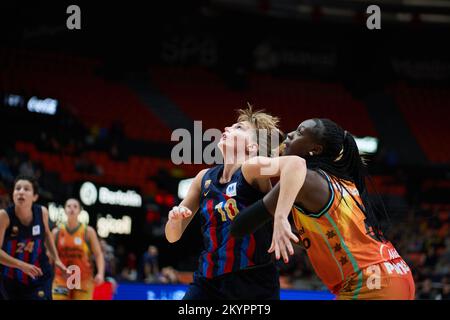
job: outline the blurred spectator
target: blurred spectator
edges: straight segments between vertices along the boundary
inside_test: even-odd
[[[31,160],[27,160],[20,165],[19,170],[19,174],[24,175],[30,176],[34,176],[36,175],[36,171],[34,166]]]
[[[83,154],[76,162],[75,165],[75,169],[80,173],[90,174],[97,175],[102,175],[102,170],[94,163],[88,159],[86,155]]]
[[[179,282],[177,271],[172,267],[170,266],[163,268],[161,273],[159,277],[159,283],[166,284],[178,284]]]
[[[10,204],[11,203],[10,200],[9,195],[6,193],[2,193],[3,191],[1,187],[0,188],[0,208],[5,209],[3,208],[7,208]]]
[[[440,292],[437,296],[436,299],[439,300],[450,300],[450,284],[447,277],[444,277],[442,280],[442,287]]]
[[[158,249],[156,246],[150,245],[147,250],[144,254],[143,258],[144,270],[144,281],[147,283],[153,283],[158,281],[159,272]]]
[[[119,146],[115,143],[113,143],[110,148],[110,155],[111,159],[119,161],[124,159],[121,154],[119,150]]]
[[[8,183],[13,183],[14,179],[14,176],[10,168],[10,165],[7,159],[2,157],[1,159],[0,157],[0,179]]]
[[[419,290],[416,296],[417,299],[422,300],[434,300],[436,297],[436,293],[434,289],[433,291],[432,279],[428,278],[423,281],[423,282],[419,284]]]
[[[122,244],[118,244],[115,249],[115,256],[117,260],[116,269],[116,274],[121,274],[122,271],[125,267],[127,256],[127,251],[124,245]]]
[[[121,273],[121,276],[122,280],[129,281],[136,281],[138,276],[137,269],[136,257],[134,253],[129,253],[127,257],[127,260],[124,268]]]
[[[436,254],[436,249],[433,247],[435,246],[429,246],[426,252],[426,257],[424,265],[425,267],[430,268],[434,267],[437,263],[438,258]]]
[[[114,255],[114,248],[107,243],[106,240],[102,239],[100,241],[101,249],[102,249],[105,261],[105,278],[108,277],[114,277],[116,274],[116,259]]]
[[[446,238],[446,244],[445,248],[436,265],[436,273],[440,275],[450,275],[450,238]]]

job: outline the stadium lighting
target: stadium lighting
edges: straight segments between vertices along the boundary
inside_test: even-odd
[[[354,137],[360,153],[368,154],[372,154],[376,153],[378,149],[379,141],[378,139],[374,137],[367,136],[365,137]]]
[[[190,179],[185,179],[180,181],[179,183],[178,190],[178,196],[180,199],[184,199],[186,196],[190,186],[192,183],[194,179],[195,178],[188,178]]]
[[[132,220],[130,216],[124,216],[120,219],[114,219],[109,213],[106,217],[102,217],[98,219],[97,224],[97,231],[100,237],[107,238],[111,234],[123,234],[127,235],[131,234]]]
[[[53,115],[56,113],[58,104],[58,100],[53,99],[49,98],[43,99],[38,99],[38,98],[34,96],[28,100],[27,107],[28,111],[38,113],[44,114]]]

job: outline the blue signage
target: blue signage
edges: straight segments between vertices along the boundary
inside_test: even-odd
[[[187,285],[158,285],[144,284],[120,283],[114,296],[114,300],[181,300],[187,289]],[[334,295],[325,291],[309,291],[301,290],[281,289],[281,300],[334,300]]]

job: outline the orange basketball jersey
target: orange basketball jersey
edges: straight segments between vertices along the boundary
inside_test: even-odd
[[[307,251],[309,259],[318,276],[332,293],[338,293],[347,280],[356,273],[361,275],[361,270],[369,266],[392,260],[400,261],[392,265],[392,271],[401,275],[409,272],[408,266],[404,263],[391,243],[387,241],[381,241],[371,235],[365,223],[365,216],[359,206],[364,207],[356,186],[351,182],[339,179],[320,171],[328,181],[331,195],[330,199],[326,206],[319,213],[313,213],[297,206],[293,207],[292,211],[294,220],[304,247]],[[362,286],[362,275],[360,281]]]
[[[56,235],[56,245],[61,261],[68,267],[72,265],[75,265],[79,267],[81,272],[81,280],[93,279],[93,274],[92,265],[90,261],[91,253],[90,246],[87,239],[87,226],[83,224],[79,224],[74,230],[69,230],[66,225],[61,225]],[[63,277],[62,272],[59,268],[56,268],[55,273],[56,277]]]

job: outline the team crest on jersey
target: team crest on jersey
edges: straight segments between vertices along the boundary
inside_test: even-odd
[[[74,241],[75,245],[81,245],[82,243],[82,242],[81,238],[77,237],[75,237]]]
[[[237,182],[235,182],[227,186],[226,193],[226,195],[232,197],[237,195]]]
[[[18,226],[13,226],[11,232],[11,237],[15,237],[18,236],[19,230]]]
[[[345,196],[349,194],[351,194],[353,196],[359,196],[359,193],[357,189],[355,188],[345,188],[342,192],[343,196]]]
[[[205,189],[209,187],[211,182],[211,180],[209,179],[205,181],[204,187]]]
[[[40,235],[40,225],[36,225],[34,226],[33,226],[32,230],[32,234],[33,236]]]

